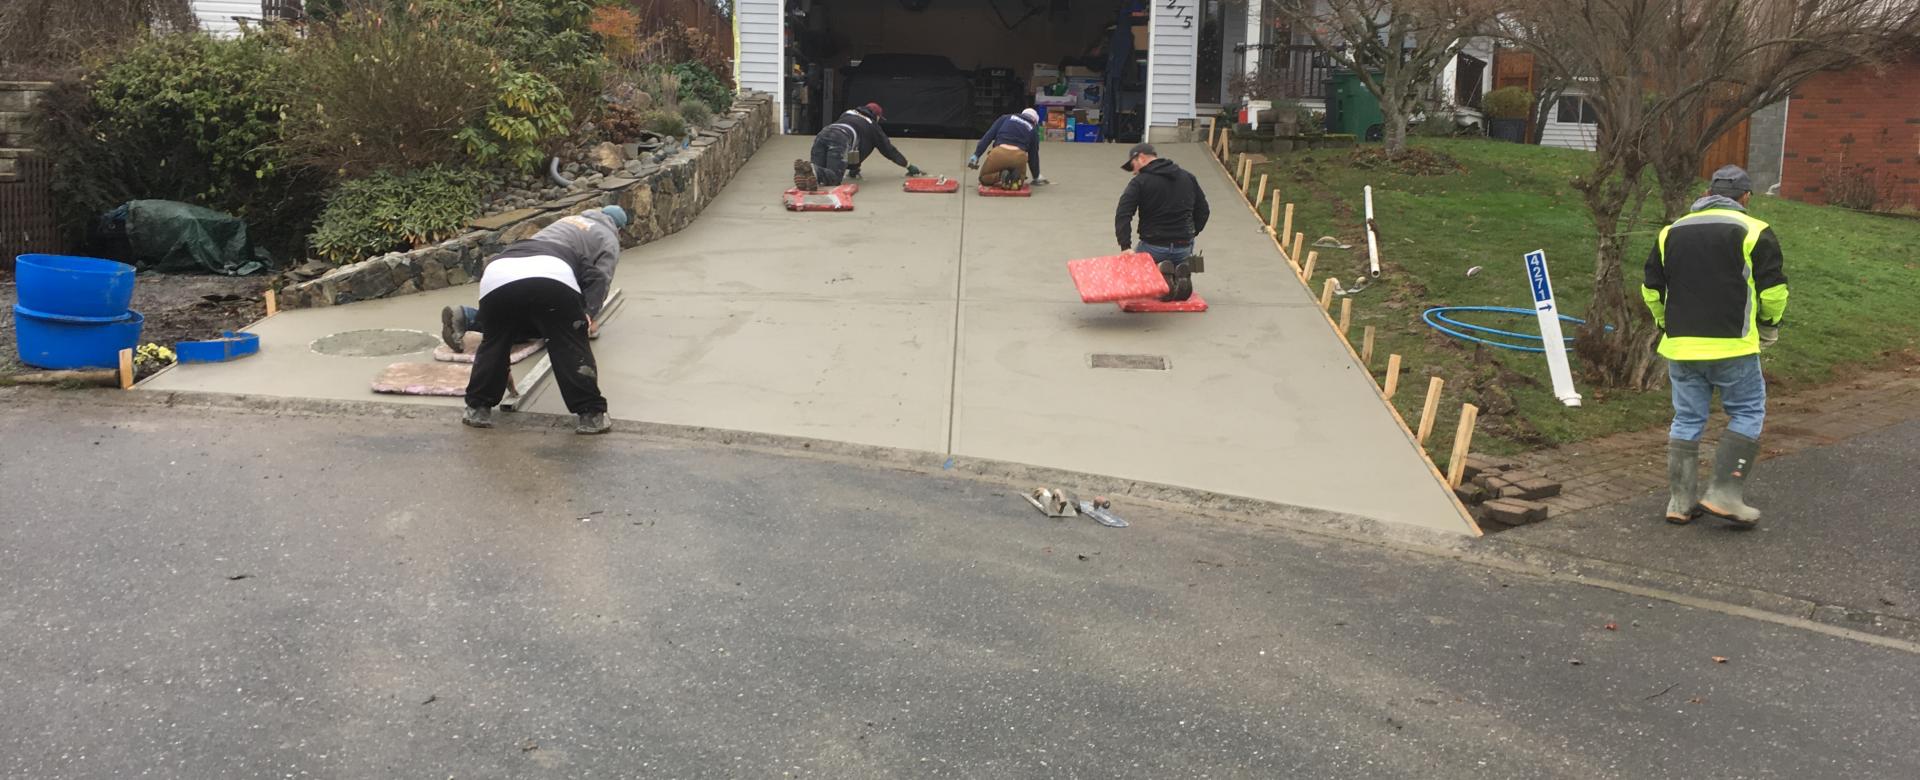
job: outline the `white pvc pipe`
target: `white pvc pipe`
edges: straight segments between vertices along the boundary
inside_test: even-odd
[[[1380,276],[1380,267],[1375,224],[1375,217],[1371,185],[1364,188],[1366,232],[1370,262],[1370,276],[1376,278]]]

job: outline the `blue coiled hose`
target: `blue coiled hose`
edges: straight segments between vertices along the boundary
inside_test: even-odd
[[[1473,306],[1429,308],[1423,313],[1422,318],[1429,326],[1445,334],[1467,341],[1510,350],[1537,353],[1544,353],[1543,337],[1537,333],[1518,333],[1460,321],[1448,315],[1458,312],[1472,312],[1535,316],[1535,310],[1512,307]],[[1532,344],[1518,344],[1489,340],[1462,331],[1471,331],[1511,339],[1526,341]],[[1586,324],[1585,320],[1565,315],[1558,315],[1562,321],[1582,326]],[[1574,337],[1565,337],[1564,341],[1570,345],[1574,341]]]

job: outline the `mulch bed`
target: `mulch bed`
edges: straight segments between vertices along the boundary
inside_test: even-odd
[[[265,276],[237,277],[190,275],[168,275],[144,273],[138,276],[132,306],[146,318],[140,343],[157,343],[170,348],[178,341],[217,338],[224,330],[237,330],[265,316],[263,293],[268,283]],[[33,369],[19,363],[15,346],[12,307],[17,298],[12,273],[0,271],[0,376]]]

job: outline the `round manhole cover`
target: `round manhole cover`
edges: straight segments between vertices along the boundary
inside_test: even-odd
[[[398,329],[372,329],[341,332],[318,339],[311,346],[312,351],[323,355],[353,357],[374,357],[410,354],[430,350],[439,343],[439,339],[421,331]]]

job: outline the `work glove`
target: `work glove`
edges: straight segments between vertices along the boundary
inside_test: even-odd
[[[1036,186],[1042,186],[1052,183],[1043,175],[1036,175],[1032,182]]]
[[[1758,327],[1759,344],[1762,349],[1766,349],[1771,347],[1778,341],[1779,335],[1779,330],[1778,326],[1769,326],[1763,325]]]
[[[965,166],[970,169],[978,169],[980,166],[978,155],[971,155]]]
[[[916,165],[911,164],[907,166],[906,175],[910,177],[918,177],[923,176],[925,172]]]

